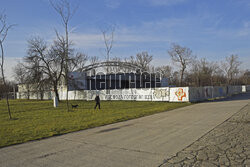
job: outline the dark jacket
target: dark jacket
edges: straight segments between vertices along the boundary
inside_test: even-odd
[[[96,103],[100,103],[100,99],[99,96],[96,96],[95,99]]]

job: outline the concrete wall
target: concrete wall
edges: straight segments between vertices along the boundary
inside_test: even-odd
[[[243,93],[247,91],[250,91],[250,86],[248,85],[246,86],[224,86],[222,87],[218,86],[194,87],[180,87],[170,88],[170,102],[193,102],[202,101],[215,98],[226,97],[231,96],[235,94]]]
[[[225,86],[221,87],[219,86],[211,87],[213,86],[210,86],[206,87],[190,87],[189,90],[189,101],[192,102],[201,101],[213,98],[225,97],[232,96],[232,95],[244,92],[244,88],[247,86]]]
[[[68,96],[70,100],[78,100],[82,99],[87,100],[94,100],[96,94],[100,94],[99,95],[102,100],[126,100],[135,101],[133,100],[140,101],[169,101],[169,87],[164,87],[164,88],[144,89],[134,89],[136,88],[130,89],[122,89],[104,90],[96,91],[92,90],[74,91],[69,91],[69,96]],[[59,92],[61,100],[62,99],[66,99],[66,92]]]
[[[245,86],[227,86],[219,87],[221,86],[191,87],[170,87],[172,88],[167,87],[146,89],[135,89],[137,88],[129,89],[124,89],[102,90],[99,91],[95,90],[84,90],[68,91],[68,100],[93,100],[98,93],[102,101],[103,100],[118,100],[141,101],[159,101],[182,102],[192,102],[203,101],[209,99],[223,97],[231,96],[234,94],[242,93],[243,92],[250,91],[250,85]],[[18,99],[41,99],[41,94],[34,92],[24,93],[20,92],[16,94]],[[54,96],[54,92],[48,91],[43,94],[43,99],[52,99]],[[66,99],[66,91],[62,89],[59,89],[59,97],[62,101]]]

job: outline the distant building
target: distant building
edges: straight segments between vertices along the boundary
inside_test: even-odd
[[[145,73],[141,74],[131,73],[119,73],[115,74],[105,74],[90,76],[87,77],[87,89],[89,90],[93,90],[112,89],[119,89],[138,88],[153,88],[160,87],[162,86],[161,79],[162,78],[158,77],[154,74]],[[164,81],[164,85],[168,84]]]
[[[75,90],[85,90],[89,89],[87,87],[87,73],[85,72],[70,72],[68,75],[69,79],[68,83],[69,85],[68,89],[70,90],[68,91]]]
[[[114,89],[145,88],[149,88],[168,87],[168,78],[161,78],[155,74],[143,73],[127,73],[107,74],[103,74],[89,75],[85,72],[70,72],[68,75],[69,79],[68,84],[68,91],[85,90],[93,90]],[[53,88],[48,87],[48,85],[44,88],[38,90],[36,84],[18,84],[18,98],[23,99],[21,98],[30,99],[53,99],[54,94]],[[58,91],[63,97],[67,89],[64,78],[62,80],[58,86]]]

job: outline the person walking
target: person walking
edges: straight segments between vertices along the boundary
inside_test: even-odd
[[[100,110],[100,98],[98,94],[97,94],[95,98],[96,103],[95,108],[95,110],[97,106],[98,106]]]

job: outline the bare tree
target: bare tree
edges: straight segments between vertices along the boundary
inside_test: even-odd
[[[167,65],[165,65],[163,66],[157,67],[155,71],[160,73],[162,76],[162,77],[169,78],[170,79],[172,75],[172,67]]]
[[[50,2],[52,6],[55,10],[60,16],[62,20],[62,23],[64,27],[65,31],[65,51],[64,55],[65,57],[65,84],[67,88],[66,98],[67,104],[67,109],[69,112],[68,94],[68,74],[69,70],[68,67],[69,59],[68,61],[69,53],[69,22],[72,18],[77,9],[78,6],[77,6],[74,8],[72,8],[72,6],[69,2],[68,0],[60,0],[56,2],[51,0],[50,1]]]
[[[210,69],[211,67],[211,75],[212,75],[210,79],[211,83],[210,87],[211,86],[220,85],[221,81],[222,83],[221,79],[223,79],[223,76],[220,68],[218,63],[216,62],[210,62],[209,67]],[[222,78],[220,77],[218,76],[222,76]]]
[[[1,77],[0,79],[0,99],[4,98],[6,94],[6,87],[3,83],[3,81]]]
[[[170,81],[171,86],[172,85],[176,85],[175,86],[179,84],[180,72],[178,71],[174,71],[172,75],[172,77]]]
[[[0,64],[2,79],[4,86],[7,88],[7,85],[5,76],[4,71],[4,61],[5,55],[4,56],[5,51],[4,53],[4,48],[3,44],[7,36],[9,29],[13,26],[15,25],[8,25],[6,21],[6,15],[4,14],[0,14],[0,41],[1,57]],[[9,93],[8,89],[6,89],[5,93],[6,95],[6,101],[8,110],[9,118],[12,119],[12,118],[9,105],[9,100],[8,93]]]
[[[98,63],[99,63],[99,57],[95,56],[91,56],[93,57],[90,57],[89,61],[91,65]],[[90,75],[96,75],[96,71],[97,70],[93,69],[89,71]]]
[[[59,99],[58,86],[60,84],[63,73],[65,66],[64,61],[65,63],[65,56],[62,55],[64,55],[66,42],[64,39],[54,41],[51,47],[48,47],[45,41],[39,37],[35,37],[29,40],[28,41],[28,56],[25,57],[25,61],[29,64],[25,67],[29,70],[35,70],[32,68],[38,68],[38,66],[44,75],[44,80],[50,83],[50,84],[53,88],[55,92],[56,97]],[[37,66],[32,66],[32,64],[37,61],[40,62],[35,65]]]
[[[25,83],[29,89],[29,85],[32,85],[32,90],[36,89],[40,94],[41,99],[42,99],[44,91],[53,88],[56,96],[59,100],[58,86],[65,85],[65,76],[64,72],[66,67],[65,66],[65,55],[64,57],[66,51],[65,47],[66,43],[65,38],[61,36],[56,38],[51,46],[48,46],[44,40],[39,37],[34,37],[28,40],[28,48],[27,55],[24,59],[24,63],[20,63],[16,66],[15,71],[17,78],[21,80],[19,82]],[[87,55],[80,53],[74,54],[74,50],[69,47],[68,68],[71,71],[80,71],[87,61],[88,58]]]
[[[221,69],[217,63],[214,63],[212,78],[212,84],[210,85],[214,86],[218,86],[225,85],[227,81],[227,80],[223,73],[224,73],[222,69]]]
[[[30,72],[33,69],[27,69],[23,63],[20,62],[14,67],[13,72],[14,70],[14,75],[15,79],[19,85],[22,85],[26,90],[25,95],[26,93],[28,100],[30,97],[30,92],[31,86],[33,81],[32,76]]]
[[[120,66],[116,66],[110,67],[111,72],[116,73],[123,71],[122,70],[121,64]],[[113,62],[117,62],[119,64],[120,61],[121,63],[121,59],[119,57],[115,57],[110,60]]]
[[[24,77],[26,80],[25,84],[32,89],[32,93],[36,93],[37,95],[37,99],[43,100],[43,97],[45,89],[48,84],[47,83],[47,78],[44,77],[43,68],[40,67],[41,61],[38,56],[36,57],[28,56],[24,58],[25,64],[23,64],[24,68],[26,69],[26,73]],[[30,55],[32,55],[31,51],[29,54]],[[39,97],[40,95],[40,99]]]
[[[93,57],[90,57],[90,64],[94,64],[99,62],[99,57],[95,56],[91,56]]]
[[[26,83],[27,79],[26,78],[28,77],[26,68],[24,67],[23,63],[19,62],[14,68],[13,70],[14,72],[14,77],[18,84],[21,84]]]
[[[234,79],[236,78],[238,73],[239,73],[239,66],[241,65],[241,61],[240,63],[238,55],[236,55],[232,54],[231,56],[227,57],[226,58],[225,62],[222,62],[222,68],[225,73],[227,80],[227,84],[233,84]]]
[[[248,85],[250,85],[250,70],[248,69],[243,71],[242,72],[242,73],[239,79],[240,79],[241,84]]]
[[[122,72],[127,73],[132,72],[136,72],[136,70],[139,70],[132,67],[130,68],[131,67],[127,67],[121,66],[120,68]],[[132,56],[130,57],[128,58],[124,58],[123,62],[126,63],[130,63],[135,65],[133,61],[132,63],[132,59],[135,60],[134,59],[134,57]],[[132,57],[133,57],[133,58],[130,58]]]
[[[111,61],[110,60],[110,56],[113,45],[114,39],[115,26],[111,26],[105,29],[101,30],[103,37],[105,45],[106,59],[107,62]],[[106,69],[106,72],[109,73],[109,65]]]
[[[153,59],[153,56],[148,54],[148,52],[140,52],[142,53],[137,53],[135,57],[133,56],[130,57],[130,61],[131,63],[136,65],[140,68],[141,72],[148,72],[149,70],[150,64]]]
[[[205,58],[198,60],[193,62],[193,63],[191,71],[192,79],[194,83],[194,86],[207,86],[212,85],[213,79],[212,81],[213,76],[213,73],[216,69],[213,63],[208,62]]]
[[[169,51],[168,52],[173,62],[179,64],[180,66],[180,83],[179,81],[180,86],[183,86],[184,73],[188,65],[194,60],[194,56],[192,56],[192,52],[191,49],[184,47],[181,46],[177,44],[172,44],[172,45]]]
[[[16,91],[15,87],[15,83],[7,80],[5,80],[6,84],[5,86],[1,77],[0,79],[0,101],[2,98],[6,98],[6,91],[8,91],[8,98],[11,99],[15,99],[15,89]]]
[[[86,54],[78,52],[79,53],[74,54],[76,55],[72,54],[69,58],[68,66],[68,70],[71,71],[69,72],[76,71],[82,72],[83,67],[84,67],[88,60],[88,56]]]

